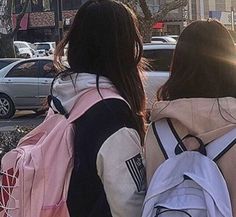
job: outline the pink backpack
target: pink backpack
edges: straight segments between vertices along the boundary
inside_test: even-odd
[[[73,168],[73,163],[74,121],[93,105],[102,99],[97,90],[93,89],[92,91],[88,91],[85,95],[81,97],[72,110],[67,120],[62,114],[56,114],[50,109],[45,121],[20,140],[16,148],[7,153],[3,158],[1,164],[2,170],[0,194],[0,217],[69,217],[69,215],[66,202],[71,173]],[[104,99],[109,98],[117,98],[122,99],[119,95],[112,90],[104,89],[100,89]]]

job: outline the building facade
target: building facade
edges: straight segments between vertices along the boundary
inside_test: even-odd
[[[55,4],[55,0],[30,0],[26,13],[21,22],[21,27],[16,36],[15,40],[22,40],[34,43],[34,42],[49,41],[55,41],[56,39],[54,12]],[[62,14],[63,20],[63,27],[66,32],[71,24],[77,10],[80,6],[85,0],[62,0],[62,6],[63,10]],[[25,0],[15,0],[13,10],[14,11],[13,16],[13,23],[15,26],[16,17],[22,10]]]
[[[228,29],[232,28],[232,21],[234,16],[234,12],[231,11],[236,9],[236,0],[189,0],[189,4],[188,9],[189,13],[188,14],[188,21],[190,22],[194,20],[201,20],[210,18],[217,19],[223,23]],[[234,23],[236,21],[233,21],[233,25]]]
[[[19,30],[15,39],[18,40],[22,40],[31,42],[50,41],[55,41],[55,32],[54,9],[54,4],[55,0],[30,0],[27,12],[24,17],[21,24],[21,29]],[[184,8],[180,8],[169,13],[167,17],[161,22],[164,24],[163,27],[156,30],[154,30],[154,34],[159,34],[163,35],[168,33],[169,34],[179,34],[183,28],[185,19],[184,14]],[[70,25],[77,10],[86,0],[62,0],[64,31],[66,32]],[[162,4],[163,4],[167,1],[173,1],[171,0],[147,0],[148,5],[153,13],[159,10]],[[13,19],[13,23],[15,23],[16,17],[21,11],[23,7],[25,0],[15,0],[14,9]]]
[[[161,22],[160,28],[154,29],[153,34],[156,35],[175,34],[179,34],[187,24],[195,20],[213,18],[219,19],[223,24],[229,28],[232,28],[232,15],[231,11],[232,7],[236,8],[236,0],[189,0],[187,7],[181,7],[168,13],[168,14]],[[55,0],[30,0],[26,13],[23,19],[22,18],[21,29],[17,32],[16,40],[22,40],[31,42],[50,41],[55,41],[55,27],[54,12]],[[86,0],[62,0],[64,32],[66,32],[71,24],[77,10]],[[152,13],[157,12],[162,5],[169,1],[174,1],[172,0],[147,0],[147,3]],[[25,0],[14,0],[14,6],[13,23],[15,23],[16,17],[22,10]]]
[[[223,23],[228,29],[236,29],[236,27],[234,27],[234,23],[236,23],[236,13],[236,0],[189,0],[187,7],[182,7],[173,11],[171,11],[163,21],[164,23],[163,29],[154,32],[154,34],[160,33],[163,34],[178,34],[182,31],[185,26],[195,20],[201,20],[210,18],[217,19]],[[148,0],[148,3],[152,11],[158,11],[162,4],[172,0]],[[234,8],[235,12],[231,12]]]

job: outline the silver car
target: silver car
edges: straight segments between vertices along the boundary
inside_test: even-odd
[[[42,109],[46,101],[45,100],[49,93],[51,83],[55,75],[55,70],[53,66],[53,60],[46,57],[44,58],[40,58],[20,60],[14,62],[1,69],[0,70],[0,118],[4,119],[9,118],[13,116],[16,110],[37,110]]]

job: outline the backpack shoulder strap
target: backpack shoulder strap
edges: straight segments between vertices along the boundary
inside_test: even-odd
[[[207,156],[214,161],[216,161],[221,157],[232,147],[236,144],[236,128],[234,128],[234,129],[225,134],[219,138],[206,145]]]
[[[70,114],[69,115],[68,121],[71,123],[81,116],[82,115],[91,107],[100,101],[104,99],[113,98],[119,99],[124,101],[125,102],[129,105],[114,89],[103,88],[99,88],[100,94],[96,88],[92,89],[87,92],[82,96],[80,98],[73,108]]]
[[[173,127],[172,124],[169,119],[162,119],[160,120],[152,123],[152,128],[155,136],[163,154],[165,158],[166,159],[170,158],[176,155],[175,153],[175,149],[178,144],[181,143],[182,145],[182,142],[179,137],[178,137],[176,132],[171,129]]]
[[[170,158],[176,155],[176,147],[177,147],[183,150],[181,151],[186,151],[186,149],[182,141],[176,132],[170,120],[171,119],[162,119],[160,120],[152,123],[152,128],[155,136],[163,154],[165,158],[166,159]],[[226,153],[232,146],[236,144],[236,128],[233,129],[219,138],[213,141],[205,146],[206,150],[207,156],[214,161],[216,161]]]

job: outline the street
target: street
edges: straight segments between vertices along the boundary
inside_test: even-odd
[[[6,130],[16,126],[36,126],[40,124],[44,119],[45,118],[45,114],[36,114],[35,112],[31,111],[17,111],[15,115],[15,116],[10,119],[0,119],[0,131],[6,129]]]

